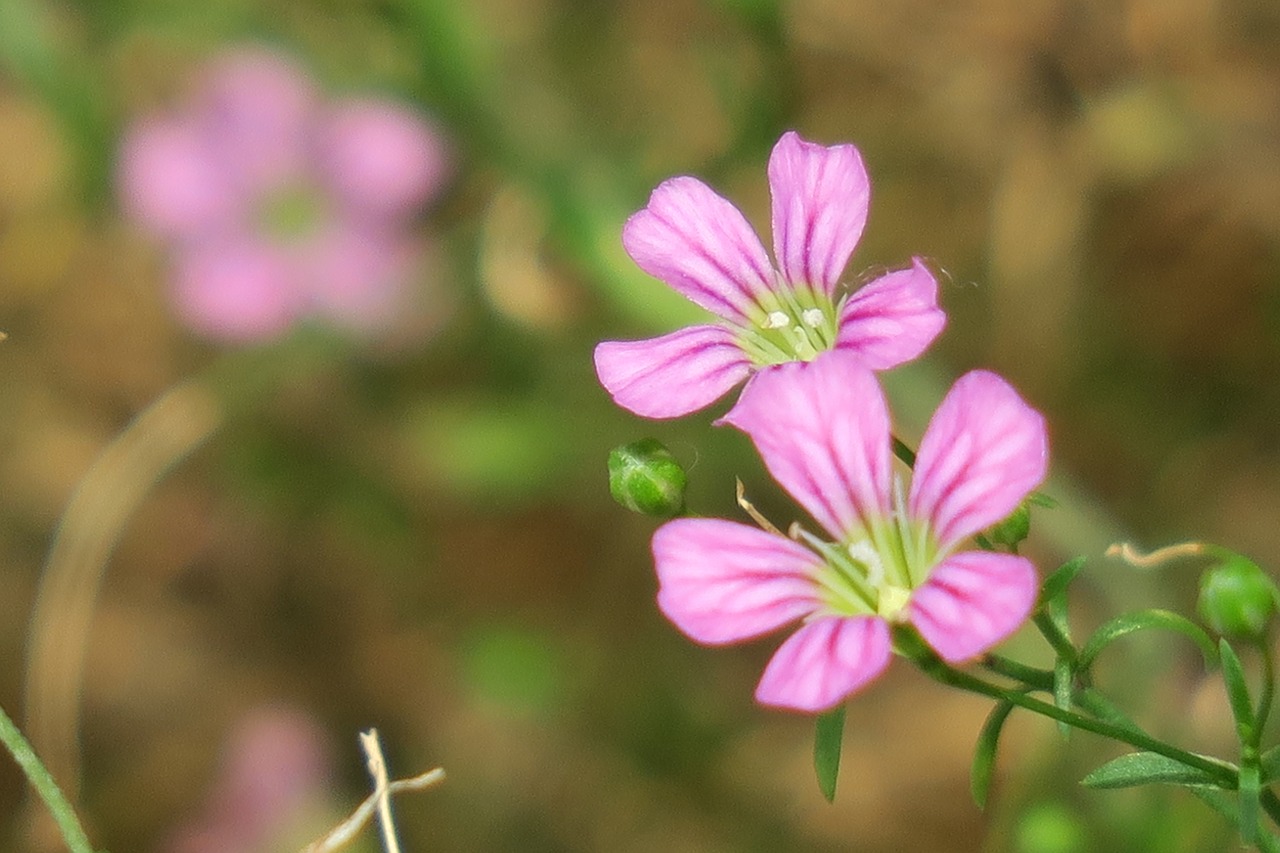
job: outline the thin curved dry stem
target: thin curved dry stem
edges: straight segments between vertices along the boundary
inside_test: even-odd
[[[129,517],[164,473],[201,444],[220,426],[221,410],[213,395],[199,384],[189,382],[175,386],[144,410],[103,450],[78,485],[60,521],[41,576],[28,637],[26,669],[26,726],[33,744],[71,802],[77,803],[80,783],[79,710],[87,642],[98,593],[111,554]]]

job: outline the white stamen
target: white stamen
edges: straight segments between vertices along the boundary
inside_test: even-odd
[[[821,309],[815,308],[805,310],[802,314],[802,319],[805,324],[812,328],[818,328],[822,323],[824,318]]]
[[[860,540],[849,545],[847,549],[850,557],[864,565],[867,569],[867,580],[869,585],[878,589],[883,583],[885,578],[885,570],[883,562],[879,554],[868,540]]]
[[[906,508],[904,484],[902,478],[899,474],[895,473],[893,477],[892,488],[892,495],[895,513],[900,521],[904,521],[908,518]]]
[[[769,313],[764,324],[764,328],[771,329],[776,329],[786,327],[790,319],[786,313],[779,311],[775,311]]]

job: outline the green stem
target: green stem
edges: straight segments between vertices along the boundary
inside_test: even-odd
[[[1053,690],[1053,675],[1051,671],[1023,664],[992,653],[983,656],[980,660],[980,664],[985,668],[996,674],[1018,681],[1027,686],[1039,690]]]
[[[1259,643],[1263,671],[1262,675],[1261,694],[1256,715],[1256,723],[1257,735],[1260,739],[1272,707],[1274,694],[1274,662],[1270,643],[1265,640]]]
[[[1033,622],[1057,654],[1071,663],[1073,669],[1078,656],[1078,652],[1067,635],[1061,630],[1059,626],[1045,610],[1041,609],[1036,612],[1033,617]]]
[[[964,672],[952,668],[933,655],[920,655],[914,660],[927,675],[944,684],[991,698],[1007,702],[1082,730],[1091,732],[1144,750],[1162,755],[1204,772],[1228,789],[1236,789],[1238,780],[1237,768],[1231,764],[1183,750],[1156,739],[1137,729],[1091,718],[1036,699],[1026,694],[990,683]]]
[[[1095,689],[1091,687],[1085,687],[1077,690],[1073,693],[1073,701],[1088,712],[1095,718],[1116,726],[1137,732],[1144,731],[1122,711]]]
[[[24,772],[30,783],[44,802],[52,815],[71,853],[94,853],[94,849],[90,843],[73,809],[29,743],[8,715],[0,707],[0,739]]]

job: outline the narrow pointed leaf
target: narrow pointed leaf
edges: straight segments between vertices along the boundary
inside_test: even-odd
[[[1063,594],[1085,564],[1086,557],[1080,556],[1065,563],[1051,574],[1044,583],[1040,592],[1038,605],[1043,606]]]
[[[1120,756],[1089,773],[1081,782],[1082,786],[1098,789],[1126,788],[1144,784],[1161,783],[1184,785],[1217,786],[1216,780],[1203,770],[1188,766],[1174,759],[1153,752],[1136,752]]]
[[[1280,745],[1268,749],[1260,758],[1261,784],[1266,785],[1279,778],[1280,778]]]
[[[828,712],[819,715],[816,719],[814,758],[814,765],[820,790],[827,802],[834,802],[839,770],[845,714],[844,704]]]
[[[1121,615],[1100,626],[1082,647],[1078,663],[1080,669],[1087,669],[1099,653],[1113,641],[1136,631],[1153,628],[1160,628],[1178,632],[1195,642],[1200,649],[1207,667],[1213,667],[1217,657],[1213,641],[1203,629],[1184,617],[1172,612],[1158,609],[1147,609]]]
[[[1255,718],[1247,684],[1240,661],[1226,639],[1220,639],[1219,646],[1222,664],[1222,674],[1228,697],[1237,726],[1237,732],[1242,744],[1256,744]]]
[[[894,455],[909,468],[914,468],[916,457],[916,452],[894,435],[892,438],[892,447]]]
[[[979,809],[984,809],[993,776],[996,753],[999,739],[1004,724],[1014,706],[1007,701],[1002,701],[995,706],[985,722],[978,739],[971,771],[971,792],[974,800]]]

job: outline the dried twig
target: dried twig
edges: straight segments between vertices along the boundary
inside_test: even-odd
[[[369,758],[370,771],[375,781],[375,790],[354,810],[352,814],[323,837],[307,846],[301,853],[333,853],[349,843],[364,827],[376,810],[380,811],[383,831],[389,853],[396,853],[397,849],[389,808],[389,796],[403,791],[422,790],[442,782],[446,776],[443,768],[436,768],[414,777],[388,782],[380,748],[377,741],[376,729],[366,733],[361,733],[361,742]],[[376,753],[378,769],[373,766]]]

